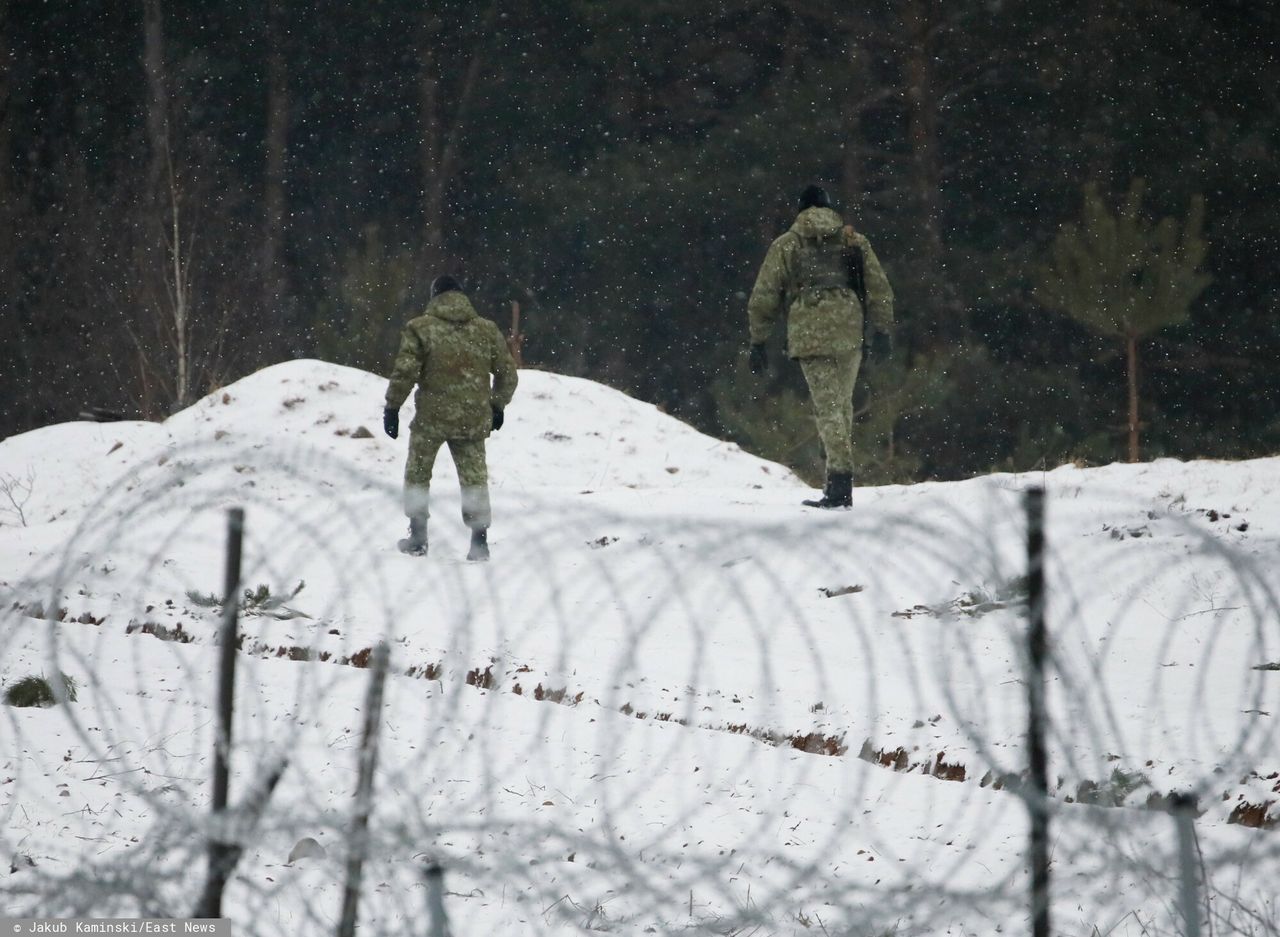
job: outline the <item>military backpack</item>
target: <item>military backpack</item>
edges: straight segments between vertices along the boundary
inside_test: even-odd
[[[801,238],[797,253],[798,293],[845,288],[852,289],[865,310],[866,296],[863,256],[851,226],[846,225],[843,229],[823,238]]]

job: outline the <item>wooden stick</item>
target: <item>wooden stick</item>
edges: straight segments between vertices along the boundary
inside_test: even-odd
[[[238,617],[245,513],[243,508],[232,508],[229,513],[224,602],[220,635],[221,643],[218,694],[218,715],[215,740],[212,803],[212,815],[215,825],[225,822],[229,793],[229,771],[232,745]],[[201,918],[221,918],[222,892],[235,864],[236,848],[222,841],[222,835],[214,835],[209,843],[207,880],[204,893],[198,904],[195,916]]]
[[[518,368],[523,366],[522,349],[525,337],[520,329],[520,314],[521,310],[519,301],[511,300],[512,325],[508,338],[508,346]]]

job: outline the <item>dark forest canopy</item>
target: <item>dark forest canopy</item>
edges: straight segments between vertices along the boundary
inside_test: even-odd
[[[745,300],[768,243],[789,225],[800,188],[817,180],[875,247],[897,291],[900,360],[867,375],[856,392],[864,479],[954,477],[988,470],[1125,456],[1127,343],[1041,301],[1037,283],[1067,225],[1086,232],[1086,187],[1117,213],[1138,179],[1146,228],[1183,226],[1202,197],[1205,288],[1135,341],[1143,455],[1243,457],[1280,451],[1280,332],[1276,270],[1280,177],[1279,22],[1273,5],[1205,0],[1035,2],[878,0],[866,3],[553,0],[332,4],[295,0],[246,3],[158,0],[0,1],[0,435],[72,418],[90,405],[153,419],[269,362],[310,355],[386,372],[400,325],[423,306],[426,285],[439,271],[456,271],[483,313],[507,326],[511,301],[521,303],[526,363],[605,381],[807,472],[820,463],[795,367],[757,383],[745,370]]]

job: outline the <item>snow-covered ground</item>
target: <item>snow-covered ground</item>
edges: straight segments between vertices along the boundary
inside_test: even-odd
[[[528,370],[489,453],[495,517],[490,564],[467,564],[455,476],[446,453],[437,461],[428,558],[400,555],[399,479],[408,441],[381,435],[382,378],[316,361],[268,367],[161,423],[61,424],[0,442],[0,474],[16,498],[0,498],[0,683],[63,670],[78,682],[78,700],[52,709],[0,709],[0,913],[186,913],[203,881],[226,509],[247,509],[244,585],[280,598],[243,616],[231,795],[237,803],[283,758],[286,770],[248,844],[224,905],[244,934],[330,933],[339,911],[370,647],[385,637],[392,649],[361,921],[376,934],[425,934],[425,863],[442,864],[453,933],[1002,933],[1026,928],[1025,805],[1015,788],[1026,761],[1022,490],[1042,484],[1049,494],[1054,921],[1059,934],[1152,934],[1178,931],[1174,821],[1158,807],[1170,791],[1196,792],[1210,908],[1219,932],[1272,933],[1280,922],[1272,897],[1280,860],[1271,824],[1280,816],[1277,741],[1280,669],[1279,461],[1155,463],[857,490],[851,512],[800,509],[807,490],[789,473],[597,383]],[[307,837],[324,852],[289,860]]]

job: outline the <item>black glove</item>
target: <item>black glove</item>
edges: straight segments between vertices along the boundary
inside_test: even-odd
[[[892,358],[893,346],[892,338],[889,333],[878,331],[872,334],[867,357],[870,364],[877,365],[886,363]]]
[[[399,428],[399,413],[398,409],[385,408],[383,422],[384,430],[389,437],[393,439],[398,438]]]
[[[501,429],[504,423],[505,418],[503,409],[495,405],[491,405],[492,415],[492,430],[496,431]]]
[[[768,360],[766,347],[763,343],[751,344],[749,355],[749,365],[750,369],[753,374],[761,374],[768,370]]]

